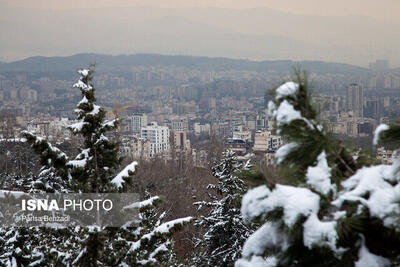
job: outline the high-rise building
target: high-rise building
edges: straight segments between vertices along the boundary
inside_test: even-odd
[[[165,151],[169,151],[169,138],[170,132],[168,127],[164,126],[160,126],[155,122],[153,122],[148,125],[141,128],[141,137],[146,139],[150,141],[150,157],[154,157],[155,155]]]
[[[134,113],[130,118],[130,129],[133,133],[137,134],[141,133],[141,131],[142,127],[146,126],[148,122],[147,115],[143,113]]]
[[[353,111],[354,116],[361,117],[363,116],[363,91],[362,86],[354,83],[347,86],[346,103],[346,107],[347,111]]]

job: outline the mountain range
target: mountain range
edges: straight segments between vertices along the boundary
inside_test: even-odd
[[[357,66],[347,64],[316,61],[293,61],[289,60],[271,61],[254,61],[239,59],[186,56],[173,56],[153,54],[120,55],[116,56],[97,54],[76,54],[76,55],[64,57],[48,57],[38,56],[8,63],[4,63],[0,64],[0,74],[6,72],[12,71],[33,72],[71,72],[81,67],[84,67],[91,63],[96,63],[96,68],[100,71],[112,71],[129,72],[134,66],[166,66],[183,67],[189,69],[195,69],[205,71],[218,71],[229,70],[265,72],[290,73],[295,67],[299,67],[310,72],[320,74],[328,73],[333,74],[362,74],[367,72],[367,69]]]

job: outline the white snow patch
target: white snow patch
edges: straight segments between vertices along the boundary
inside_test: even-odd
[[[135,202],[126,206],[123,207],[122,210],[132,209],[137,208],[141,208],[149,206],[154,206],[154,201],[159,200],[159,197],[157,195],[146,200],[139,202]]]
[[[236,260],[235,267],[273,267],[277,266],[278,262],[277,258],[272,256],[265,258],[264,258],[260,256],[253,256],[249,259],[251,260],[243,259]]]
[[[331,169],[328,165],[328,164],[325,151],[324,151],[318,156],[317,160],[318,162],[315,167],[308,167],[306,175],[307,184],[308,184],[314,188],[314,189],[323,194],[327,194],[331,191],[336,189],[335,188],[331,183],[330,176],[331,178]]]
[[[0,138],[0,142],[25,142],[28,140],[25,138],[10,138],[6,139],[2,138],[1,140]]]
[[[376,145],[378,144],[379,140],[379,136],[381,132],[389,129],[389,126],[386,124],[380,124],[376,129],[374,133],[373,144]]]
[[[299,86],[298,84],[291,81],[292,82],[287,82],[279,87],[276,91],[276,99],[278,100],[285,97],[289,96],[293,96],[295,95],[297,91]]]
[[[265,186],[258,187],[247,192],[243,198],[241,211],[244,218],[249,219],[254,218],[272,211],[278,208],[283,208],[283,220],[288,227],[292,227],[300,215],[309,216],[310,214],[317,213],[319,209],[319,203],[320,197],[306,188],[299,188],[291,186],[281,185],[278,184],[272,192]]]
[[[15,257],[12,257],[11,262],[9,258],[7,262],[7,267],[18,267],[18,265]]]
[[[108,138],[102,134],[101,134],[97,141],[96,140],[95,145],[99,144],[100,142],[105,141],[107,142],[108,140]]]
[[[150,233],[143,236],[142,239],[146,239],[150,240],[152,237],[153,236],[159,234],[165,234],[170,232],[175,226],[180,225],[184,225],[184,224],[189,222],[192,221],[193,218],[189,216],[190,217],[181,218],[169,221],[164,223],[157,227],[151,232]]]
[[[248,238],[244,244],[242,253],[243,257],[248,258],[254,255],[262,256],[267,248],[285,247],[287,242],[285,234],[278,231],[278,225],[275,223],[268,222],[263,225],[255,232]]]
[[[346,216],[346,211],[337,211],[333,213],[333,217],[335,220],[339,220],[339,219],[347,217]]]
[[[377,217],[383,220],[383,222],[386,227],[395,228],[400,231],[399,219],[400,217],[400,184],[395,185],[397,186],[391,188],[379,189],[372,193],[367,203],[372,216]]]
[[[122,187],[122,185],[124,182],[123,178],[125,178],[129,177],[129,172],[135,172],[135,167],[138,163],[135,161],[125,167],[118,175],[113,178],[111,182],[117,186],[118,188]]]
[[[87,96],[83,96],[82,100],[78,103],[78,106],[82,104],[85,104],[89,102],[87,98],[85,97]]]
[[[346,250],[344,249],[338,249],[336,246],[336,242],[338,238],[338,235],[336,231],[336,221],[332,221],[324,222],[319,220],[316,214],[311,214],[308,218],[303,225],[304,229],[303,234],[303,241],[305,246],[310,249],[314,247],[322,247],[327,246],[339,256]]]
[[[150,254],[150,259],[154,260],[156,263],[157,261],[154,257],[159,253],[161,252],[168,251],[168,249],[165,243],[164,243],[160,245]]]
[[[400,231],[399,221],[400,211],[400,205],[398,204],[400,201],[400,183],[394,186],[387,181],[394,181],[392,166],[384,165],[377,165],[379,166],[365,167],[357,171],[357,173],[342,183],[342,185],[345,191],[340,195],[338,199],[331,203],[339,207],[340,207],[344,201],[348,201],[353,202],[358,201],[363,205],[359,205],[359,210],[361,211],[363,207],[367,207],[372,217],[373,216],[383,220],[384,225],[397,230]]]
[[[129,253],[133,252],[141,248],[142,242],[145,239],[150,240],[154,237],[159,235],[162,234],[170,233],[170,232],[175,226],[179,225],[183,225],[188,222],[192,221],[193,217],[184,217],[186,218],[181,218],[166,222],[160,225],[154,229],[154,230],[147,234],[142,236],[140,240],[131,243],[131,246],[128,252]]]
[[[78,88],[84,90],[84,91],[88,91],[92,89],[92,86],[88,85],[81,80],[80,80],[72,86],[75,88]]]
[[[20,191],[14,191],[4,190],[0,190],[0,198],[5,198],[7,196],[12,196],[16,198],[18,198],[23,196],[27,193]]]
[[[264,186],[259,186],[255,188],[248,190],[248,192],[244,195],[242,199],[241,212],[245,220],[249,220],[249,222],[252,218],[260,216],[264,211],[258,207],[257,204],[261,201],[268,197],[268,196],[271,192],[268,188],[267,186],[263,185]],[[257,210],[255,208],[257,205]]]
[[[69,126],[70,129],[74,132],[80,132],[84,126],[88,124],[89,123],[81,121],[76,123],[75,123]]]
[[[96,115],[99,113],[101,107],[99,105],[95,105],[94,103],[93,108],[93,110],[87,114],[95,116]]]
[[[276,106],[274,102],[273,101],[269,101],[268,104],[268,115],[271,117],[275,117],[276,115]]]
[[[279,126],[281,126],[285,124],[290,124],[292,121],[304,118],[302,117],[300,112],[294,109],[293,105],[292,105],[286,100],[284,100],[279,106],[276,112],[276,118],[278,127]]]
[[[85,167],[87,163],[87,159],[85,157],[84,159],[78,160],[72,160],[67,163],[67,165],[71,166],[75,168],[83,168]]]
[[[371,253],[365,245],[365,242],[363,238],[361,249],[360,247],[358,255],[359,258],[357,262],[355,262],[355,267],[381,267],[390,266],[390,262],[389,260],[385,258]]]
[[[83,76],[85,77],[89,75],[90,71],[89,69],[81,69],[77,71],[79,72],[78,73]]]
[[[115,123],[119,120],[117,119],[112,119],[114,120],[104,122],[102,125],[104,127],[115,127],[116,124]]]
[[[279,164],[283,162],[288,154],[299,145],[295,142],[291,142],[281,147],[276,151],[275,155],[276,163]]]
[[[67,162],[67,165],[76,168],[83,168],[87,165],[87,160],[91,159],[89,157],[90,148],[82,150],[80,154],[79,153],[75,160],[71,160]]]
[[[393,187],[386,181],[383,178],[391,166],[385,165],[377,165],[379,166],[365,167],[360,169],[352,176],[348,179],[342,182],[341,185],[343,186],[344,192],[332,203],[337,206],[341,206],[341,205],[345,200],[354,201],[360,200],[363,204],[367,204],[366,200],[360,196],[373,192],[379,189],[389,189]]]

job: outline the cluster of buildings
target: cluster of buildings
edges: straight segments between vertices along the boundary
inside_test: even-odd
[[[183,155],[195,158],[197,162],[204,162],[208,153],[207,143],[215,137],[243,158],[253,157],[271,164],[274,153],[286,141],[272,131],[273,126],[265,111],[269,97],[265,92],[289,76],[268,70],[264,72],[233,70],[206,71],[173,66],[137,66],[123,72],[96,72],[94,83],[97,90],[96,97],[99,104],[106,107],[113,107],[115,103],[134,107],[125,110],[120,114],[124,119],[119,131],[122,152],[134,158],[149,159],[157,157],[172,159]],[[400,74],[390,69],[387,61],[378,61],[371,64],[369,74],[312,73],[310,77],[315,93],[315,102],[325,125],[335,134],[357,138],[371,135],[378,124],[400,116]],[[74,122],[75,115],[73,111],[80,98],[80,92],[71,86],[76,75],[73,73],[63,76],[47,73],[48,77],[33,73],[16,73],[12,75],[0,75],[0,138],[16,137],[23,128],[47,138],[55,144],[73,138],[67,127]]]
[[[354,83],[347,85],[345,95],[339,96],[321,96],[317,97],[317,103],[321,112],[321,116],[324,120],[332,132],[339,135],[343,135],[353,137],[368,136],[372,135],[375,128],[381,123],[385,123],[389,122],[391,118],[400,116],[400,96],[395,96],[391,97],[387,96],[381,96],[371,95],[370,91],[366,91],[361,85]]]
[[[206,123],[202,123],[187,117],[178,117],[167,119],[160,123],[154,122],[149,122],[149,115],[142,113],[136,113],[131,116],[127,117],[123,131],[121,144],[123,153],[132,157],[146,160],[156,157],[160,157],[168,159],[178,158],[183,155],[192,157],[195,163],[201,166],[201,162],[205,164],[204,160],[207,156],[208,150],[195,148],[200,143],[199,139],[205,138],[206,144],[209,140],[211,135],[218,136],[223,143],[225,147],[235,152],[239,159],[245,159],[256,158],[268,164],[272,164],[273,156],[277,149],[285,143],[281,136],[273,134],[272,128],[273,122],[269,120],[266,114],[253,117],[245,114],[235,114],[236,116],[225,117],[225,120]],[[193,140],[194,146],[192,146],[191,140]]]

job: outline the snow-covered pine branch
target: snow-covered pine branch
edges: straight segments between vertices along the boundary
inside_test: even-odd
[[[318,121],[317,115],[313,110],[308,86],[305,78],[298,76],[296,81],[285,84],[277,89],[275,99],[269,106],[275,120],[282,120],[276,124],[280,133],[290,142],[277,151],[277,163],[283,168],[287,169],[294,178],[289,185],[262,186],[249,190],[243,198],[241,211],[246,221],[257,221],[264,224],[248,238],[244,246],[241,259],[236,262],[236,267],[259,266],[385,266],[397,266],[400,262],[400,160],[394,152],[393,165],[368,166],[352,157],[347,148],[328,134]],[[399,145],[400,127],[396,125],[379,127],[374,142],[389,143]],[[282,103],[284,108],[291,104],[290,109],[281,112],[282,116],[277,116]]]
[[[118,264],[124,266],[158,266],[162,265],[169,266],[178,266],[179,261],[175,254],[172,250],[174,243],[172,236],[175,232],[180,230],[184,225],[192,221],[192,217],[182,218],[164,222],[166,212],[158,213],[155,208],[161,204],[160,197],[151,197],[143,201],[130,204],[124,208],[124,212],[129,212],[133,209],[139,208],[139,220],[130,223],[119,229],[115,235],[113,240],[109,240],[105,245],[108,256],[108,263],[112,265]]]
[[[23,131],[21,134],[32,146],[36,153],[40,155],[40,162],[43,166],[47,166],[49,167],[53,166],[57,168],[65,167],[65,165],[68,160],[68,158],[66,154],[43,138],[39,137],[28,131]]]
[[[23,183],[27,185],[25,187],[31,192],[40,192],[38,191],[47,192],[66,192],[69,190],[70,174],[67,164],[68,160],[68,156],[59,149],[43,138],[39,137],[28,131],[23,131],[21,134],[31,145],[34,150],[39,156],[42,167],[39,176],[31,179],[30,177],[23,177]]]
[[[136,167],[138,163],[135,161],[125,167],[120,173],[111,180],[111,184],[112,182],[118,189],[123,187],[124,182],[125,184],[125,179],[129,178],[129,177],[135,173],[135,167]]]

